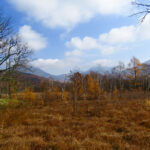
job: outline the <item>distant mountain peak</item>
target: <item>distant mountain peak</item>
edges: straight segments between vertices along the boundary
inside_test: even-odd
[[[21,70],[21,72],[29,74],[35,75],[46,78],[53,80],[60,81],[64,81],[66,77],[66,75],[65,74],[57,75],[53,75],[48,73],[41,69],[37,67],[32,66],[31,65],[30,70],[25,70],[27,71]]]
[[[145,62],[143,63],[145,64],[150,64],[150,60],[149,60]]]
[[[31,69],[24,72],[27,73],[39,76],[47,78],[51,75],[50,74],[37,67],[30,66],[32,67],[29,68]]]
[[[31,69],[26,71],[21,70],[21,72],[30,74],[35,75],[46,78],[52,80],[64,82],[66,80],[68,80],[69,72],[68,74],[64,74],[56,75],[50,74],[37,67],[31,66]],[[82,74],[87,74],[93,71],[94,72],[100,73],[101,74],[105,74],[106,72],[110,72],[112,68],[100,66],[101,65],[96,65],[98,66],[95,66],[91,68],[86,71],[76,70],[73,71],[73,73],[76,72],[80,72]]]
[[[88,72],[92,71],[103,74],[107,72],[110,72],[112,68],[108,67],[100,66],[102,65],[99,65],[95,66],[89,69]]]

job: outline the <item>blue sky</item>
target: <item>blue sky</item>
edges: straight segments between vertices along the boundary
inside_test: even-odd
[[[16,33],[19,33],[22,38],[34,51],[34,53],[32,65],[39,67],[45,71],[54,74],[58,74],[67,73],[71,70],[75,69],[86,70],[97,65],[108,66],[115,66],[119,61],[123,61],[126,65],[133,56],[139,58],[143,62],[150,59],[150,49],[149,51],[150,43],[150,16],[148,16],[143,24],[139,24],[139,16],[129,17],[129,15],[137,11],[131,4],[132,0],[56,0],[1,0],[0,6],[5,13],[13,18],[13,22]]]

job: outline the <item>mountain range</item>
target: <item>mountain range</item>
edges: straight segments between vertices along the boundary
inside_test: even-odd
[[[56,80],[60,81],[64,81],[65,79],[66,74],[65,76],[65,74],[57,75],[50,74],[41,69],[37,67],[32,67],[34,66],[30,67],[30,70],[24,70],[26,71],[22,70],[21,72],[23,72],[27,74],[30,74],[42,77],[52,79],[50,80],[55,80],[58,81]]]
[[[67,80],[67,75],[68,77],[69,73],[67,74],[54,75],[46,72],[43,70],[37,67],[33,67],[33,65],[30,70],[24,72],[23,70],[22,72],[29,74],[34,75],[41,77],[48,78],[52,80],[60,81],[64,82],[62,81]],[[107,72],[110,73],[112,69],[111,67],[104,67],[99,65],[94,67],[93,67],[86,71],[78,71],[81,72],[83,74],[87,74],[91,72],[92,71],[103,74]],[[147,61],[142,64],[145,64],[150,65],[150,60]],[[76,71],[78,70],[74,71],[72,72],[78,72]]]
[[[42,77],[52,79],[50,80],[62,81],[67,80],[67,75],[68,77],[69,73],[68,74],[64,74],[56,75],[50,74],[41,69],[37,67],[33,67],[33,65],[30,70],[25,71],[21,70],[21,72],[23,72],[27,74],[30,74]],[[88,70],[83,72],[79,71],[80,72],[83,74],[87,74],[91,72],[92,71],[97,72],[103,74],[106,72],[110,72],[111,70],[111,68],[107,67],[103,67],[99,65],[100,66],[93,67]],[[77,70],[76,70],[72,72],[77,72]]]

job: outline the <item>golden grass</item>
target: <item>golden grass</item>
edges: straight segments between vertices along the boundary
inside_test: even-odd
[[[5,109],[0,111],[0,150],[142,150],[150,150],[150,107],[146,105],[145,100],[108,101],[78,101],[78,110],[77,114],[73,115],[72,110],[72,106],[71,102],[52,102],[47,106],[34,106],[14,108]]]

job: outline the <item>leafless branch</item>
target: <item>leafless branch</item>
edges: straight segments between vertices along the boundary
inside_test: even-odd
[[[131,15],[131,16],[140,15],[140,14],[143,15],[140,21],[142,23],[150,12],[150,4],[142,3],[141,3],[137,1],[133,2],[132,4],[138,7],[139,9],[140,7],[140,11]]]

